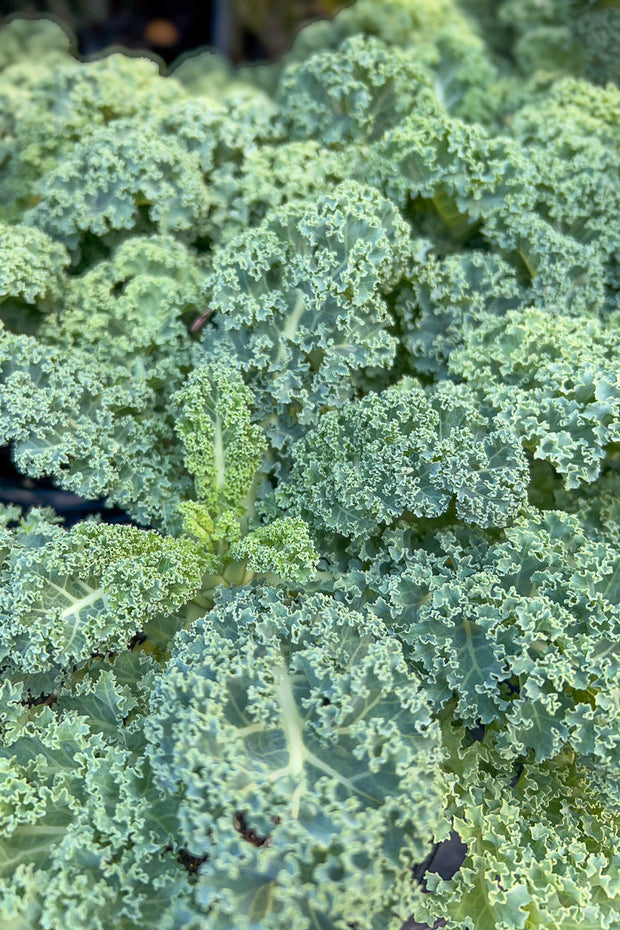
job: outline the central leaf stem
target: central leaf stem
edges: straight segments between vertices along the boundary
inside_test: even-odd
[[[306,786],[305,772],[304,765],[307,753],[303,740],[303,724],[294,697],[290,678],[286,669],[282,668],[277,689],[277,695],[281,708],[282,727],[286,739],[289,757],[289,771],[294,778],[299,779],[299,783],[292,796],[291,816],[296,819],[299,814],[299,805]]]

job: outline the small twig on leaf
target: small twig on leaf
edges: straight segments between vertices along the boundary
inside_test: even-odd
[[[190,325],[190,331],[192,334],[197,332],[205,323],[213,311],[212,308],[208,308]]]

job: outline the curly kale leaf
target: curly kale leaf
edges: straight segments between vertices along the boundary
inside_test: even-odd
[[[481,526],[502,526],[511,521],[524,503],[529,471],[516,433],[493,423],[479,408],[473,395],[448,382],[427,390],[410,378],[401,384],[329,412],[292,449],[293,464],[289,479],[276,489],[276,498],[282,505],[300,513],[319,533],[329,529],[352,539],[376,533],[401,518],[438,518],[453,505],[460,520]]]
[[[431,87],[430,79],[413,58],[370,37],[355,36],[348,39],[334,52],[322,51],[301,62],[291,65],[283,74],[278,90],[284,136],[292,140],[316,138],[327,146],[342,146],[352,141],[364,143],[373,141],[406,116],[415,100],[419,107],[430,112],[437,106]]]
[[[29,304],[48,302],[58,297],[61,289],[63,272],[69,263],[69,257],[63,246],[35,228],[23,225],[12,226],[0,223],[0,301],[3,305],[1,311],[3,318],[6,312],[5,301],[19,299]]]
[[[37,187],[37,203],[23,218],[74,249],[86,232],[113,241],[112,232],[133,230],[196,235],[205,223],[209,208],[208,193],[197,156],[181,147],[173,139],[162,137],[147,124],[136,125],[134,121],[121,120],[96,129],[83,141],[77,143],[55,167],[43,175]]]
[[[222,580],[249,581],[253,574],[275,576],[288,583],[305,582],[314,574],[318,560],[304,520],[287,517],[276,519],[268,524],[258,524],[254,514],[256,497],[267,446],[262,428],[252,421],[253,397],[236,369],[215,363],[196,368],[175,398],[180,412],[176,426],[183,445],[186,467],[194,476],[197,500],[184,501],[178,506],[184,517],[184,531],[199,544],[209,560],[212,572],[223,571]]]
[[[154,676],[154,663],[142,655],[126,653],[111,664],[97,663],[69,690],[60,692],[53,707],[43,706],[25,710],[17,705],[18,693],[9,694],[5,683],[0,689],[0,710],[14,719],[0,740],[0,771],[5,789],[0,804],[0,925],[42,930],[52,922],[69,930],[158,927],[167,930],[187,925],[188,911],[184,904],[192,895],[192,879],[176,827],[174,806],[154,788],[153,773],[144,754],[144,711]]]
[[[231,549],[232,558],[246,561],[248,570],[260,575],[275,575],[292,583],[309,581],[317,569],[318,557],[310,538],[307,524],[299,518],[283,517],[263,526],[259,526],[242,540],[235,542]]]
[[[240,517],[246,514],[254,480],[266,450],[266,445],[262,428],[251,421],[253,395],[236,372],[218,363],[195,369],[180,392],[174,397],[180,412],[175,427],[183,444],[186,467],[194,476],[198,500],[214,523],[228,511]]]
[[[216,313],[214,326],[204,332],[204,349],[240,369],[254,394],[259,414],[275,447],[283,443],[297,423],[305,425],[314,422],[324,405],[341,405],[351,394],[367,368],[390,366],[397,344],[388,331],[390,318],[381,295],[398,279],[406,252],[409,230],[396,209],[373,189],[349,181],[314,203],[303,202],[269,213],[260,226],[233,240],[214,255],[213,270],[205,286],[205,298]]]
[[[360,928],[401,927],[416,896],[409,867],[424,856],[426,842],[433,830],[447,829],[434,817],[439,779],[437,732],[415,677],[408,671],[399,648],[381,625],[322,596],[295,601],[276,589],[265,587],[222,593],[214,610],[177,638],[175,650],[153,693],[147,727],[149,758],[160,790],[178,802],[179,830],[192,856],[206,858],[200,869],[195,898],[204,927],[224,927],[232,921],[243,927],[330,925],[353,920]]]
[[[333,113],[328,133],[344,129],[376,133],[391,119],[383,98],[395,88],[399,92],[408,70],[414,78],[412,83],[416,93],[426,80],[436,98],[436,104],[443,105],[453,114],[472,121],[493,122],[501,119],[506,103],[506,75],[500,77],[472,17],[464,15],[460,7],[448,0],[419,0],[414,6],[406,0],[384,0],[379,7],[374,0],[358,0],[354,5],[341,11],[332,21],[314,23],[304,29],[296,39],[292,50],[275,70],[281,87],[294,86],[309,95],[311,88]],[[380,111],[376,127],[368,126],[364,105]],[[321,113],[316,117],[320,126],[326,117]],[[336,72],[343,90],[339,96]],[[284,108],[288,101],[282,93]]]
[[[451,355],[449,371],[466,379],[484,403],[490,403],[502,412],[502,417],[523,439],[536,458],[548,461],[563,477],[568,490],[597,479],[609,448],[620,441],[620,342],[615,325],[603,325],[595,318],[583,315],[567,318],[551,310],[530,308],[521,311],[509,310],[503,319],[489,318],[468,333],[463,345]]]
[[[36,68],[20,66],[17,62],[3,72],[3,85],[7,95],[0,107],[3,113],[5,127],[10,130],[11,143],[0,179],[0,210],[14,220],[39,200],[45,185],[43,181],[90,135],[124,120],[134,121],[174,106],[183,94],[181,87],[160,75],[157,63],[146,58],[133,58],[118,52],[90,62],[79,62],[67,54],[50,54],[39,50],[28,53]],[[8,26],[8,35],[20,22],[15,21]]]
[[[166,537],[128,525],[81,523],[69,530],[47,519],[45,512],[34,510],[13,528],[2,530],[2,577],[0,635],[0,665],[8,676],[26,682],[34,695],[51,691],[69,670],[84,665],[92,655],[126,648],[130,640],[150,619],[176,611],[200,590],[205,562],[200,552],[189,540]]]
[[[409,364],[420,374],[444,378],[448,375],[447,364],[452,352],[485,317],[493,316],[502,317],[509,309],[522,307],[527,301],[529,292],[518,278],[515,268],[497,255],[479,250],[464,251],[440,257],[433,251],[431,241],[422,239],[412,248],[412,261],[406,277],[397,290],[394,309]]]
[[[183,468],[182,455],[169,414],[165,413],[160,397],[143,379],[134,379],[123,366],[99,363],[83,350],[54,348],[31,337],[3,332],[0,336],[0,443],[12,443],[13,460],[21,471],[34,477],[53,476],[61,486],[88,499],[105,498],[107,503],[125,508],[141,523],[174,524],[179,495],[189,495],[190,480]]]
[[[454,817],[454,826],[468,850],[464,864],[450,880],[430,871],[425,878],[428,892],[415,907],[415,920],[431,922],[441,918],[459,930],[470,930],[474,913],[476,927],[485,930],[524,930],[612,929],[617,925],[618,905],[617,883],[619,827],[617,814],[606,808],[580,762],[567,752],[544,764],[527,762],[516,770],[496,757],[491,739],[464,748],[463,731],[446,725],[443,739],[451,754],[446,768],[452,775],[452,790],[446,797],[446,814]]]
[[[202,309],[200,294],[205,272],[200,257],[171,236],[140,236],[125,239],[107,260],[100,261],[81,275],[72,276],[64,283],[62,304],[46,318],[37,331],[38,339],[48,344],[90,351],[100,363],[125,366],[135,379],[169,391],[180,385],[197,358],[198,352],[188,330],[188,322],[193,321]]]
[[[384,537],[384,548],[368,574],[359,574],[356,585],[373,604],[372,609],[406,644],[405,653],[441,707],[456,696],[454,714],[468,725],[502,723],[497,748],[510,759],[532,750],[538,760],[550,759],[568,745],[603,764],[615,750],[609,738],[615,727],[619,669],[614,647],[619,631],[620,549],[588,526],[586,531],[578,517],[555,511],[531,512],[505,529],[498,541],[486,534],[451,530],[418,539],[395,532]]]
[[[601,84],[620,83],[620,70],[618,66],[615,43],[620,27],[620,13],[615,5],[595,0],[574,0],[568,4],[560,0],[548,0],[543,4],[530,0],[502,0],[497,11],[498,20],[509,27],[511,39],[510,53],[522,73],[527,75],[537,68],[551,78],[569,74],[582,74],[590,80]]]

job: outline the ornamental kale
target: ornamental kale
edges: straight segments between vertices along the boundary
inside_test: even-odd
[[[118,52],[80,62],[57,24],[14,19],[0,33],[0,439],[21,474],[126,512],[123,525],[91,516],[68,528],[51,508],[0,507],[0,930],[400,930],[411,919],[462,930],[616,930],[620,923],[620,304],[620,93],[613,35],[620,36],[616,4],[597,0],[359,0],[333,20],[308,26],[280,62],[235,70],[204,50],[171,66]],[[428,867],[433,852],[454,830],[466,846],[464,862],[450,879]]]

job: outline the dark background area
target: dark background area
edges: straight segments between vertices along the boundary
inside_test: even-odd
[[[297,32],[309,21],[332,16],[347,0],[197,0],[94,0],[0,0],[0,23],[14,13],[32,16],[50,14],[67,24],[77,36],[79,51],[85,55],[93,54],[113,44],[135,49],[145,48],[155,52],[169,62],[183,52],[206,45],[214,47],[236,62],[264,60],[277,57],[289,48]]]

